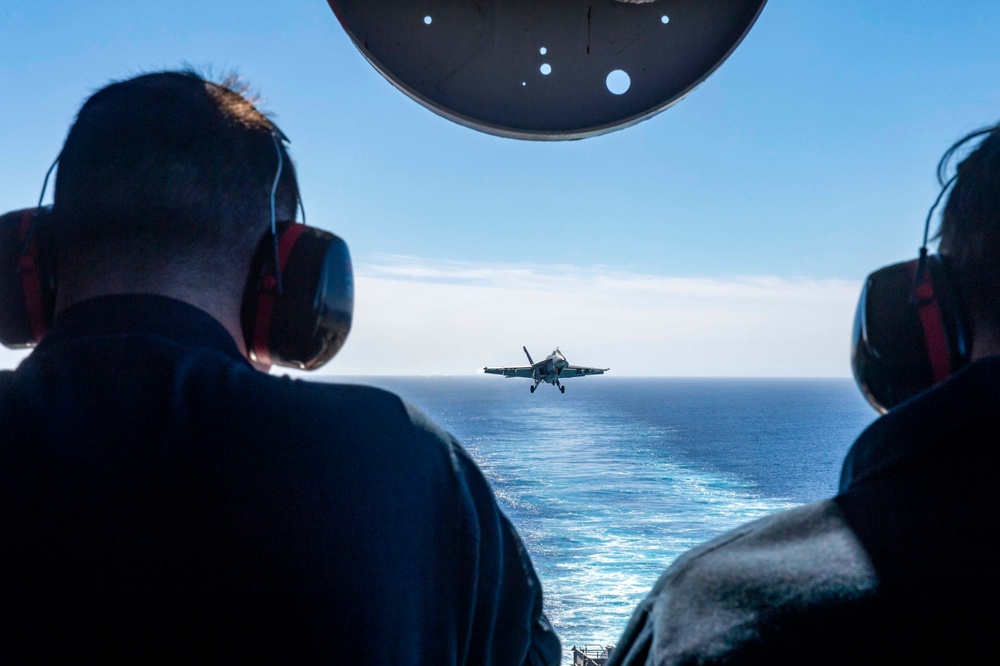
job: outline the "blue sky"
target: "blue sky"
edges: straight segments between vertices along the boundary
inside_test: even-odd
[[[677,106],[633,128],[598,138],[559,144],[520,142],[477,133],[444,120],[395,91],[356,51],[323,0],[288,2],[69,2],[6,0],[0,7],[0,205],[6,209],[30,205],[81,101],[109,79],[185,63],[240,72],[253,83],[291,140],[311,223],[335,230],[350,242],[359,274],[358,326],[331,373],[472,373],[478,366],[518,362],[521,343],[541,349],[559,344],[573,362],[616,366],[623,374],[847,375],[847,334],[857,286],[870,269],[915,255],[925,212],[937,192],[933,170],[941,152],[964,132],[1000,119],[1000,3],[967,1],[961,3],[771,0],[744,43],[715,75]],[[0,365],[10,366],[17,358],[0,352]]]

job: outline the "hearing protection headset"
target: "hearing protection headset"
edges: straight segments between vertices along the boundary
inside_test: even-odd
[[[924,246],[919,258],[883,267],[868,276],[862,289],[854,322],[852,352],[852,365],[855,378],[862,392],[875,409],[883,413],[911,397],[946,379],[969,361],[969,342],[964,321],[948,277],[946,256],[928,254]]]
[[[353,280],[351,262],[346,243],[334,234],[305,225],[303,206],[303,223],[277,220],[275,216],[275,195],[285,160],[279,140],[286,140],[280,132],[272,136],[278,157],[278,164],[270,199],[271,226],[261,241],[253,260],[243,299],[241,316],[245,341],[250,357],[262,363],[312,370],[320,367],[332,358],[342,346],[350,330],[353,311]],[[47,172],[38,207],[9,213],[0,217],[0,343],[9,348],[33,347],[43,338],[54,317],[57,284],[51,226],[58,223],[50,209],[40,206],[48,180],[59,159]]]
[[[969,362],[971,347],[968,323],[953,286],[947,256],[929,254],[927,249],[930,224],[934,211],[957,178],[957,174],[945,182],[943,175],[948,161],[955,151],[972,139],[991,133],[997,129],[992,127],[969,134],[950,148],[939,165],[939,179],[942,189],[927,215],[922,245],[917,259],[886,266],[869,275],[863,286],[854,321],[852,351],[852,367],[856,382],[871,405],[882,413],[923,391],[943,381]]]

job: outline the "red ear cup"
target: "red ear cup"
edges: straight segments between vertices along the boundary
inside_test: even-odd
[[[243,302],[242,321],[247,348],[251,356],[260,363],[314,370],[331,359],[344,343],[349,332],[353,314],[353,278],[350,258],[346,243],[334,234],[301,224],[279,223],[278,228],[278,258],[281,268],[282,293],[278,294],[272,236],[266,234],[256,252]]]
[[[247,347],[254,359],[263,364],[271,365],[275,362],[271,355],[270,340],[275,308],[278,299],[276,274],[273,261],[263,261],[255,260],[260,274],[257,279],[256,295],[254,312],[244,325],[250,324],[249,331],[245,331]],[[279,231],[278,254],[280,265],[286,270],[291,252],[302,233],[305,229],[304,225],[291,224]],[[257,251],[258,257],[266,257],[270,248],[269,238],[265,237]]]
[[[919,260],[904,262],[885,267],[869,275],[862,290],[854,323],[852,351],[852,368],[859,387],[870,403],[880,412],[884,412],[945,379],[968,362],[969,345],[961,310],[950,285],[944,258],[938,255],[928,255],[919,282],[915,284]]]
[[[917,311],[923,334],[925,352],[932,371],[933,380],[935,384],[945,380],[954,372],[956,366],[953,360],[952,344],[940,302],[935,287],[935,272],[939,283],[943,281],[943,268],[938,263],[936,254],[933,260],[928,255],[927,264],[918,279],[919,260],[908,264],[908,273],[914,286],[911,300]],[[937,270],[931,267],[932,262],[938,266]],[[951,295],[946,293],[946,300]]]
[[[55,278],[51,244],[46,218],[49,214],[48,209],[33,209],[12,212],[0,217],[0,343],[10,348],[33,347],[43,338],[53,319],[55,300]]]

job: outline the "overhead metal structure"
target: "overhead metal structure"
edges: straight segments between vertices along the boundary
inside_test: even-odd
[[[519,139],[560,140],[590,137],[635,124],[675,104],[719,67],[752,27],[767,0],[327,0],[344,28],[369,62],[400,90],[447,119],[492,134]]]

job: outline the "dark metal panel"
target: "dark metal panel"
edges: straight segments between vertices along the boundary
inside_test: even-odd
[[[396,87],[434,111],[458,123],[496,135],[522,139],[553,140],[584,138],[626,127],[658,113],[684,97],[724,61],[751,28],[767,0],[653,0],[641,3],[618,0],[327,0],[343,26],[366,58]]]

